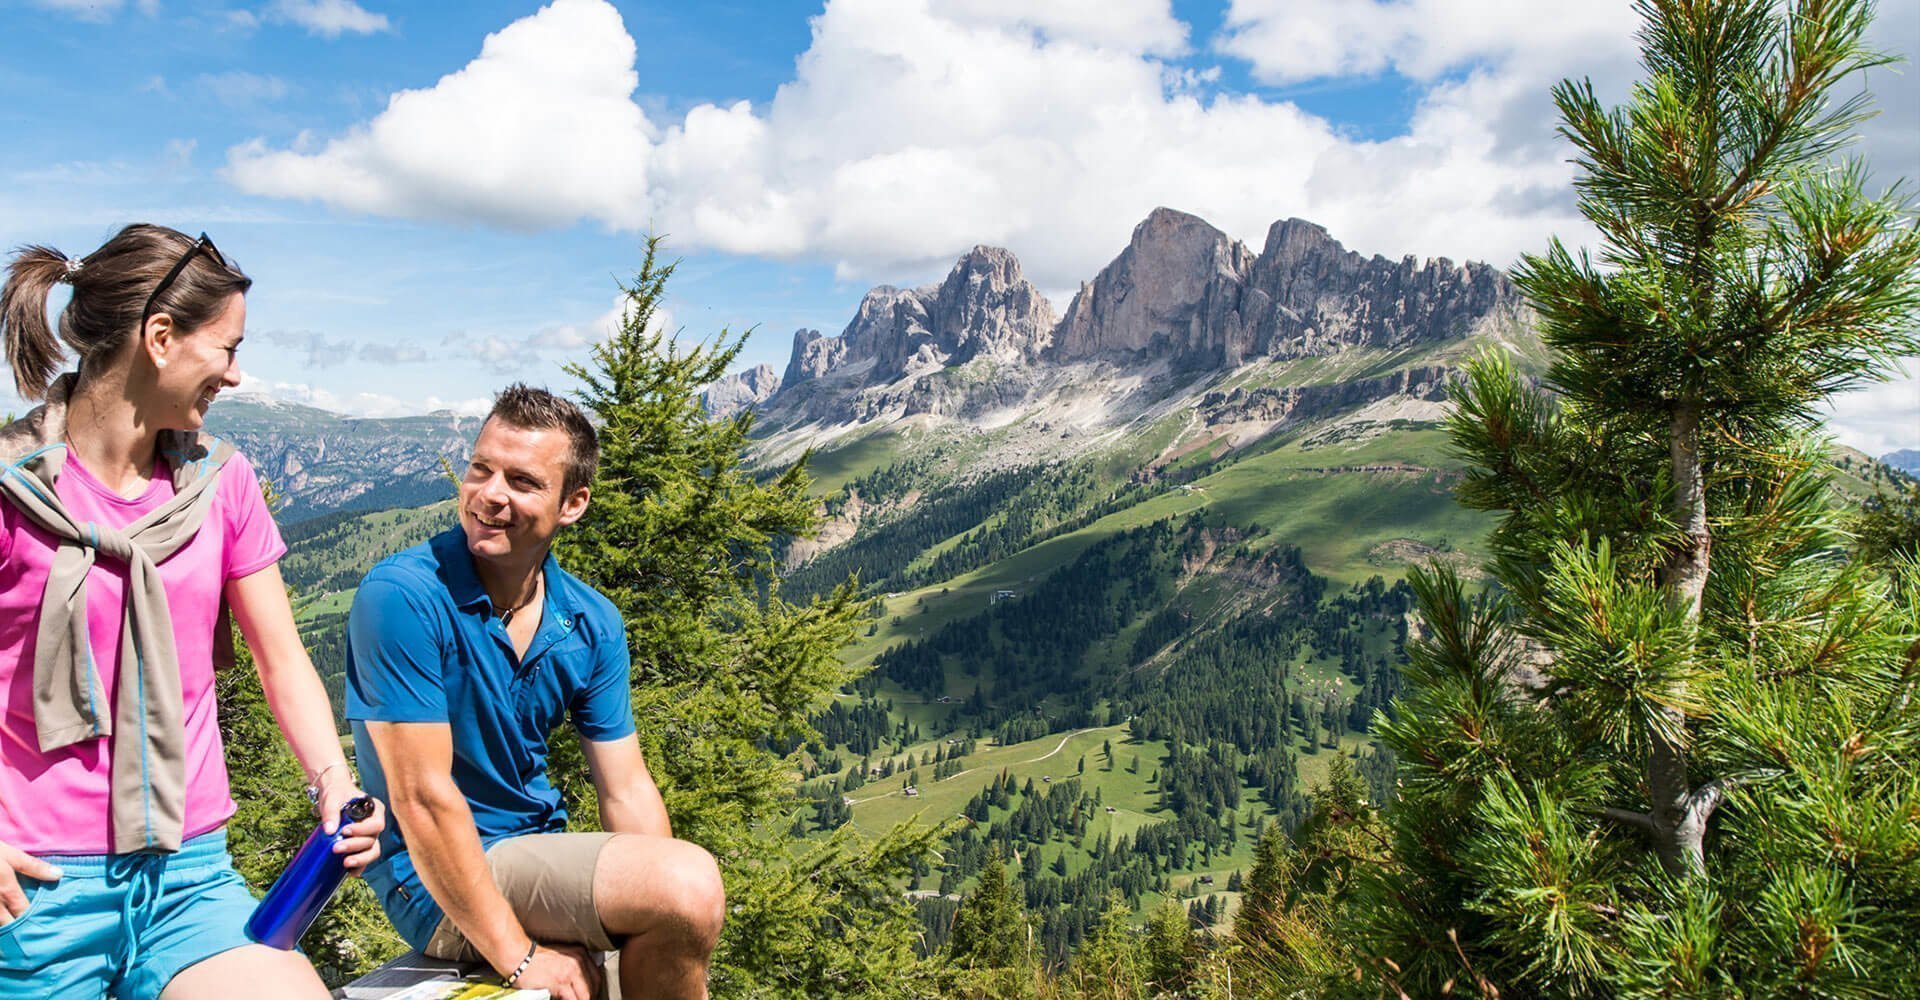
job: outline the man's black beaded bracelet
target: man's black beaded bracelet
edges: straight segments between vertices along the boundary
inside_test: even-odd
[[[538,946],[536,942],[531,942],[528,952],[511,974],[505,977],[502,984],[509,988],[514,987],[518,979],[526,970],[533,959]]]

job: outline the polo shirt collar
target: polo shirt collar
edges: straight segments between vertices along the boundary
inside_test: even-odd
[[[492,603],[477,575],[472,556],[467,546],[465,533],[458,525],[435,537],[432,545],[449,593],[457,607],[464,609],[484,604],[491,610]],[[546,596],[543,602],[551,605],[566,618],[573,618],[582,611],[578,598],[553,554],[550,550],[542,565]]]

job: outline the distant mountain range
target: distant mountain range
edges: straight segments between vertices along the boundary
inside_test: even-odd
[[[287,524],[334,512],[412,507],[453,496],[453,487],[446,470],[463,468],[481,419],[444,412],[400,418],[355,418],[254,394],[221,394],[206,418],[210,431],[233,440],[284,498],[278,517]]]
[[[1881,456],[1879,460],[1881,463],[1900,470],[1910,475],[1920,475],[1920,450],[1910,449],[1902,449]]]
[[[1422,352],[1478,334],[1528,341],[1521,298],[1501,272],[1484,264],[1369,258],[1346,250],[1321,227],[1296,218],[1274,223],[1259,254],[1197,217],[1162,207],[1138,225],[1121,255],[1079,290],[1060,317],[1007,250],[980,245],[959,259],[943,283],[912,289],[874,287],[838,337],[798,330],[785,372],[776,379],[767,365],[731,376],[708,389],[708,409],[722,414],[753,406],[769,429],[893,420],[926,414],[967,419],[1059,401],[1063,389],[1093,384],[1106,396],[1102,416],[1131,416],[1172,390],[1253,364],[1268,366],[1359,351]],[[1109,372],[1150,378],[1106,379]],[[1237,405],[1223,396],[1214,405]]]

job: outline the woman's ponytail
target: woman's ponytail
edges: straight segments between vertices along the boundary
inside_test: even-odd
[[[31,245],[17,249],[0,292],[0,331],[19,395],[28,400],[42,399],[69,348],[78,355],[83,371],[113,356],[140,323],[149,305],[153,314],[168,314],[180,330],[189,332],[219,315],[233,295],[246,292],[252,281],[231,262],[215,254],[195,253],[196,242],[173,228],[148,224],[127,225],[105,244],[78,261],[46,246]],[[60,317],[57,332],[48,324],[47,307],[52,286],[63,281],[73,284],[73,295]],[[186,263],[163,290],[161,284],[182,260]]]
[[[0,330],[18,394],[28,401],[42,399],[65,354],[60,341],[47,319],[48,301],[52,287],[66,278],[69,270],[69,257],[49,247],[31,244],[18,250],[8,267],[5,285],[0,290]]]

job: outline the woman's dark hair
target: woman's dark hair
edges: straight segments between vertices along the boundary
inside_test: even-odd
[[[526,430],[562,430],[570,441],[568,464],[563,483],[563,494],[570,495],[581,487],[590,486],[597,471],[599,452],[597,433],[588,418],[575,403],[546,390],[515,383],[498,392],[488,420],[498,419],[510,426]]]
[[[0,290],[0,331],[19,395],[28,400],[41,399],[63,360],[62,342],[78,356],[82,370],[117,351],[141,321],[144,308],[166,275],[190,253],[194,255],[152,302],[149,315],[168,314],[179,331],[190,332],[218,316],[234,293],[248,291],[252,280],[216,252],[210,252],[181,232],[157,224],[129,224],[99,249],[76,261],[49,246],[31,245],[17,249],[8,267],[5,285]],[[57,338],[47,319],[47,302],[53,286],[64,281],[73,285],[71,300],[59,316]]]

